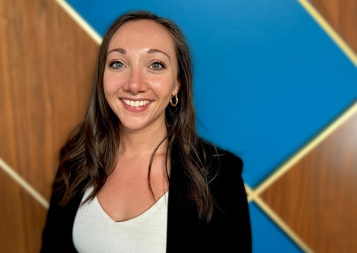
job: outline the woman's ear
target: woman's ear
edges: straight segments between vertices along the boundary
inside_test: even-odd
[[[177,79],[176,86],[172,93],[172,96],[176,96],[178,94],[180,87],[181,84],[179,79]]]

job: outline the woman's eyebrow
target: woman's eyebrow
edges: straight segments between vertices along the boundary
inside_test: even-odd
[[[149,54],[157,53],[161,53],[165,55],[169,58],[170,61],[171,59],[171,57],[165,52],[161,50],[157,49],[150,49],[146,52]],[[117,52],[121,54],[125,54],[128,52],[125,49],[121,48],[115,48],[111,50],[107,53],[107,57],[110,53],[114,52]]]
[[[121,48],[115,48],[111,50],[107,53],[107,57],[111,52],[118,52],[122,54],[126,54],[127,53],[125,49]]]
[[[171,58],[168,54],[161,50],[157,49],[150,49],[146,52],[149,54],[156,53],[161,53],[165,55],[169,58],[170,61],[171,59]]]

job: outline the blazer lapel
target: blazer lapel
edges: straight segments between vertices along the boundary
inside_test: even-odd
[[[199,224],[199,220],[195,203],[187,197],[189,193],[189,187],[187,183],[187,179],[185,177],[185,169],[182,163],[178,158],[177,153],[172,153],[171,158],[172,163],[171,165],[170,186],[169,190],[168,211],[167,238],[167,253],[182,252],[198,252],[201,242],[201,236]]]

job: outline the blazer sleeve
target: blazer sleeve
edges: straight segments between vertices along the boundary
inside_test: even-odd
[[[252,252],[252,242],[251,227],[247,196],[242,176],[243,162],[241,158],[229,152],[226,152],[218,157],[219,174],[213,181],[210,188],[215,202],[214,212],[211,221],[206,228],[206,242],[204,243],[206,252]]]
[[[65,206],[60,206],[59,204],[61,197],[57,193],[57,189],[58,185],[55,180],[55,182],[53,185],[51,198],[46,220],[42,235],[42,242],[41,246],[40,253],[49,253],[64,252],[68,253],[77,252],[74,246],[72,236],[72,230],[75,217],[78,208],[81,200],[81,196],[76,196]]]

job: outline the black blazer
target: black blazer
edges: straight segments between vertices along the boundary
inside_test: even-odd
[[[211,145],[204,143],[205,148],[211,152],[210,158],[212,159],[211,168],[214,174],[220,167],[218,176],[210,183],[210,189],[214,199],[214,213],[209,224],[199,219],[195,203],[187,197],[189,192],[189,188],[187,184],[185,169],[174,148],[171,154],[172,165],[170,179],[168,209],[167,240],[167,253],[210,252],[252,252],[252,243],[250,219],[246,193],[241,175],[243,166],[242,160],[232,153],[218,149],[218,156],[213,153],[213,149]],[[76,213],[81,201],[83,194],[75,196],[67,206],[61,208],[58,204],[60,198],[54,194],[52,194],[46,222],[43,232],[42,239],[42,244],[40,253],[54,253],[59,252],[66,253],[77,252],[74,246],[72,236],[73,225]]]

